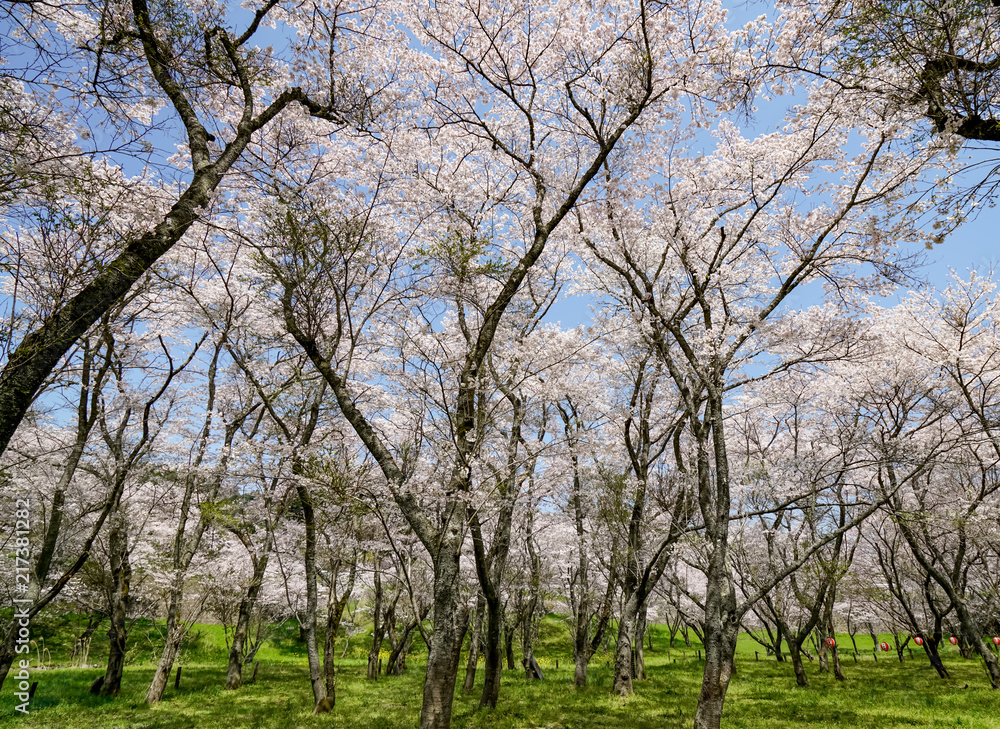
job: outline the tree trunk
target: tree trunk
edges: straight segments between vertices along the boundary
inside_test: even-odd
[[[808,685],[808,679],[804,669],[799,643],[794,636],[788,635],[787,638],[788,651],[792,663],[797,685],[804,687]]]
[[[825,673],[829,671],[828,651],[828,647],[824,639],[824,631],[818,629],[816,636],[818,638],[818,642],[814,647],[816,648],[819,659],[819,669],[821,673]]]
[[[695,729],[720,729],[725,698],[732,673],[734,656],[739,627],[734,588],[728,562],[728,546],[727,533],[715,538],[714,550],[708,567],[704,631],[705,665],[702,685],[695,717]],[[719,524],[722,529],[728,531],[728,524]]]
[[[637,605],[637,593],[633,592],[631,596],[625,602],[619,622],[615,655],[613,693],[619,696],[627,696],[633,694],[633,647],[636,635]]]
[[[574,685],[579,689],[587,686],[587,668],[593,652],[589,633],[590,619],[588,588],[586,581],[582,579],[581,588],[582,594],[578,602],[574,640]]]
[[[356,557],[351,563],[347,584],[344,589],[343,594],[338,597],[336,593],[336,573],[333,572],[327,606],[327,618],[324,645],[324,657],[323,666],[327,697],[335,706],[336,696],[336,684],[335,655],[336,639],[342,619],[343,614],[351,595],[356,578],[357,562]]]
[[[643,645],[645,636],[647,632],[647,609],[645,601],[639,609],[636,623],[634,640],[635,646],[633,654],[633,678],[636,680],[646,680]]]
[[[383,596],[380,566],[381,557],[376,553],[375,559],[374,582],[374,599],[372,645],[368,655],[367,678],[371,680],[377,680],[379,673],[379,658],[384,630],[384,623],[382,619],[382,606]]]
[[[467,623],[467,612],[460,609],[460,578],[459,569],[463,527],[461,517],[465,508],[453,502],[446,507],[447,520],[442,531],[437,553],[433,555],[434,581],[433,631],[427,662],[420,722],[420,729],[449,729],[461,647]]]
[[[932,636],[923,636],[923,648],[931,665],[942,679],[949,679],[950,675],[942,661],[938,649],[941,632],[937,631],[938,638],[937,640]]]
[[[393,649],[388,660],[388,665],[386,669],[386,674],[401,675],[406,666],[406,657],[412,644],[414,632],[418,626],[417,621],[425,617],[426,612],[424,616],[419,616],[408,622],[397,645]]]
[[[515,659],[513,647],[515,628],[514,623],[508,619],[505,614],[504,623],[504,645],[507,667],[508,670],[515,670]]]
[[[501,638],[502,629],[504,625],[504,611],[503,606],[498,595],[493,599],[486,600],[484,686],[480,705],[495,708],[498,702],[501,679],[503,657],[502,653]],[[512,653],[512,645],[508,643],[508,647]]]
[[[234,631],[229,654],[227,674],[226,689],[233,690],[240,688],[242,684],[242,668],[244,661],[244,655],[243,650],[249,631],[252,613],[261,589],[264,575],[269,561],[269,555],[271,544],[269,539],[265,543],[264,552],[260,558],[254,560],[254,569],[249,585],[240,603],[237,622]]]
[[[529,558],[530,575],[529,580],[529,598],[522,616],[522,664],[525,670],[526,678],[530,680],[542,678],[536,670],[537,663],[533,654],[533,642],[537,636],[538,622],[536,615],[540,600],[541,561],[534,540],[534,520],[533,477],[529,473],[528,500],[528,508],[525,540]]]
[[[825,631],[827,636],[833,639],[834,645],[830,647],[830,652],[833,669],[836,680],[843,682],[845,679],[839,659],[839,649],[837,645],[833,613],[833,609],[836,598],[836,585],[831,574],[829,578],[831,582],[826,598],[824,609],[824,623],[826,627]]]
[[[168,607],[166,625],[166,641],[158,664],[146,696],[146,703],[155,704],[161,700],[165,691],[173,664],[179,651],[186,629],[180,619],[180,612],[183,593],[183,573],[175,574],[168,599]]]
[[[958,617],[962,626],[963,634],[971,646],[981,657],[991,685],[992,689],[1000,689],[1000,663],[994,653],[986,646],[977,622],[968,610],[963,598],[955,599],[956,595],[953,600]]]
[[[300,625],[305,635],[310,681],[314,697],[314,705],[326,698],[325,681],[319,655],[317,639],[317,621],[318,595],[316,565],[316,537],[315,514],[311,494],[305,482],[301,478],[295,486],[302,506],[305,525],[305,539],[304,562],[306,586],[306,607],[304,620],[300,617]],[[293,467],[293,473],[301,469]]]
[[[463,685],[463,692],[468,693],[472,692],[474,688],[476,674],[479,654],[479,647],[482,639],[483,625],[486,609],[486,603],[481,593],[477,600],[476,616],[470,642],[470,648],[465,677]]]
[[[109,535],[109,545],[112,581],[110,613],[111,623],[108,633],[110,643],[108,661],[105,675],[100,692],[102,696],[118,696],[120,692],[126,653],[126,647],[128,632],[127,619],[131,601],[130,592],[131,569],[129,562],[127,527],[124,514],[117,512],[114,517],[114,523]]]

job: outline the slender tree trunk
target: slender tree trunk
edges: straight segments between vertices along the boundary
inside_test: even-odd
[[[808,686],[808,679],[804,669],[799,643],[793,636],[788,636],[787,644],[791,661],[796,679],[797,685],[804,687]]]
[[[242,669],[244,661],[244,646],[249,633],[251,619],[262,585],[264,576],[269,560],[269,554],[271,546],[271,539],[267,538],[262,556],[254,560],[254,569],[249,585],[240,602],[237,621],[234,631],[228,659],[228,663],[226,689],[234,690],[242,687]]]
[[[192,504],[200,478],[197,474],[208,448],[215,402],[215,378],[218,361],[223,344],[218,342],[208,370],[208,398],[202,434],[196,446],[196,455],[192,462],[192,468],[185,480],[185,490],[182,498],[177,528],[175,533],[172,554],[173,577],[168,600],[166,633],[167,637],[161,657],[146,696],[146,704],[155,704],[162,699],[172,667],[189,626],[181,618],[185,577],[187,571],[200,545],[200,541],[209,525],[207,514],[202,513],[192,531],[188,534],[188,521]],[[222,453],[216,465],[213,477],[202,495],[203,499],[210,501],[217,496],[227,469],[229,449],[235,435],[245,418],[252,412],[253,407],[229,423],[226,427]]]
[[[499,695],[503,659],[501,641],[501,634],[504,623],[504,611],[498,595],[496,599],[487,601],[485,648],[484,684],[480,706],[496,707]]]
[[[124,514],[117,512],[113,518],[114,523],[109,536],[110,555],[112,578],[112,597],[110,611],[111,624],[108,633],[110,643],[108,661],[104,680],[100,693],[104,696],[119,696],[125,661],[128,632],[127,619],[131,601],[130,592],[131,569],[129,562],[127,527]]]
[[[833,581],[834,577],[830,576],[831,583],[826,598],[824,609],[824,623],[826,627],[826,635],[833,639],[834,643],[830,648],[831,661],[836,680],[843,682],[845,679],[839,657],[839,649],[837,644],[836,637],[833,613],[833,609],[836,597],[836,585]]]
[[[516,627],[514,623],[505,615],[504,622],[504,649],[506,660],[508,670],[515,670],[515,659],[513,647],[514,639],[514,635]]]
[[[324,645],[324,656],[323,667],[327,696],[335,705],[336,697],[336,681],[335,656],[336,640],[343,614],[352,593],[356,578],[357,566],[356,557],[351,563],[347,584],[339,598],[336,593],[336,574],[331,578],[331,582],[327,608],[327,618]]]
[[[532,497],[531,477],[529,476],[528,503],[529,508],[526,529],[526,544],[529,556],[530,573],[529,582],[529,598],[522,617],[522,663],[528,680],[540,678],[535,669],[536,661],[533,654],[533,644],[537,635],[538,625],[536,614],[540,600],[541,562],[533,539],[533,513],[534,503]]]
[[[574,686],[578,688],[584,688],[587,684],[587,671],[590,658],[589,649],[589,642],[587,632],[588,623],[577,624],[574,640],[574,661],[575,665],[574,674]]]
[[[814,647],[816,648],[819,659],[819,669],[821,673],[825,673],[829,671],[828,648],[824,640],[824,631],[818,629],[817,634],[818,642]]]
[[[477,667],[479,654],[479,646],[482,639],[483,625],[486,609],[486,603],[481,593],[477,600],[476,616],[470,642],[470,648],[463,687],[463,692],[470,693],[474,688]]]
[[[564,429],[571,448],[570,452],[573,471],[573,486],[571,503],[573,507],[574,521],[577,540],[578,559],[577,568],[571,584],[571,593],[576,591],[571,600],[575,619],[574,642],[574,686],[580,689],[587,686],[587,668],[591,655],[589,635],[591,619],[588,548],[584,521],[583,488],[580,474],[575,435],[580,425],[576,409],[567,397],[567,409],[560,405],[559,410],[564,422]]]
[[[578,602],[574,639],[574,685],[579,689],[587,686],[587,669],[592,654],[589,631],[590,624],[588,586],[585,581],[581,581],[581,595]]]
[[[633,678],[636,680],[646,680],[643,645],[647,630],[647,609],[645,601],[640,607],[638,612],[635,630],[635,646],[633,654]]]
[[[317,637],[317,622],[318,594],[316,564],[316,536],[315,513],[311,493],[305,482],[300,479],[296,485],[299,498],[302,505],[305,528],[305,541],[304,560],[306,587],[306,607],[304,620],[300,617],[300,625],[305,635],[310,681],[314,697],[314,705],[326,698],[325,682],[319,655]],[[301,470],[293,467],[293,471]]]
[[[172,667],[178,653],[187,627],[180,620],[181,601],[183,594],[183,574],[177,574],[174,578],[168,600],[168,605],[166,625],[166,639],[162,653],[146,696],[146,703],[153,704],[159,702],[162,698],[167,685]]]
[[[939,639],[935,640],[933,636],[923,636],[923,648],[931,665],[942,679],[949,679],[950,675],[942,661],[938,649]]]
[[[985,669],[993,689],[1000,689],[1000,663],[995,655],[987,646],[983,638],[977,622],[968,609],[963,599],[953,599],[957,615],[961,623],[964,636],[971,646],[973,650],[979,654],[983,660]]]
[[[386,672],[395,675],[401,675],[406,666],[406,657],[412,644],[414,632],[418,628],[417,621],[422,619],[420,616],[408,622],[397,645],[393,649],[389,657],[388,666]]]
[[[380,567],[381,555],[375,554],[373,623],[372,644],[368,657],[367,676],[368,680],[377,680],[379,673],[379,657],[383,637],[384,627],[382,620],[382,606],[383,596]]]
[[[774,644],[774,650],[777,663],[778,662],[784,662],[785,658],[781,648],[783,640],[782,632],[778,630],[775,637]]]

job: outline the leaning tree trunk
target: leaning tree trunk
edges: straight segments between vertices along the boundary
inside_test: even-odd
[[[174,576],[168,601],[168,607],[166,625],[166,641],[158,664],[146,696],[146,703],[151,704],[159,702],[162,698],[166,688],[171,670],[178,654],[187,628],[180,619],[181,601],[183,593],[183,572]]]
[[[131,602],[130,593],[131,570],[129,562],[127,528],[124,514],[117,512],[114,517],[114,523],[109,536],[110,557],[112,578],[112,590],[110,612],[111,624],[108,631],[109,643],[109,656],[105,675],[100,692],[102,696],[119,696],[125,661],[128,631],[127,620],[129,608]]]
[[[1000,664],[995,654],[987,647],[975,618],[971,615],[964,601],[957,594],[952,598],[962,627],[963,633],[973,649],[980,655],[983,661],[992,689],[1000,689]]]
[[[923,648],[932,667],[934,667],[940,678],[945,679],[949,679],[950,675],[943,663],[938,650],[938,645],[942,635],[941,631],[937,630],[934,636],[922,636]]]
[[[407,623],[398,642],[390,654],[386,670],[386,674],[401,675],[406,666],[406,657],[412,645],[414,634],[418,627],[418,622],[426,617],[426,610],[424,615],[416,617]]]
[[[252,561],[254,569],[249,585],[240,602],[237,621],[234,631],[228,661],[226,689],[234,690],[242,687],[242,669],[244,661],[244,646],[249,632],[251,617],[261,590],[264,576],[269,561],[272,539],[270,532],[262,549],[262,555]]]
[[[796,679],[797,685],[803,687],[808,686],[808,679],[803,664],[800,644],[796,636],[789,634],[787,637],[788,650]]]

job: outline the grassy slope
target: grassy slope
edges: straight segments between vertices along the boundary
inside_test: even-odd
[[[412,660],[406,676],[364,681],[364,647],[357,637],[341,666],[337,708],[333,714],[313,718],[304,655],[293,625],[284,627],[260,653],[261,667],[257,684],[235,692],[223,691],[225,642],[218,626],[199,626],[197,639],[184,651],[181,689],[168,688],[164,702],[150,709],[142,701],[152,673],[158,633],[149,626],[139,625],[133,633],[134,656],[125,676],[123,695],[115,700],[88,695],[87,687],[103,668],[32,670],[39,686],[28,717],[13,714],[10,684],[0,698],[0,726],[63,729],[182,729],[201,727],[216,729],[275,729],[289,727],[401,729],[417,726],[423,668],[419,655]],[[948,646],[944,658],[955,678],[942,682],[917,651],[901,665],[890,652],[875,662],[868,652],[856,665],[849,655],[843,664],[849,681],[843,685],[820,673],[815,663],[806,665],[812,685],[804,690],[795,686],[790,665],[753,657],[759,647],[748,638],[740,640],[737,675],[730,686],[725,724],[729,729],[808,729],[833,726],[878,728],[963,726],[1000,729],[1000,693],[989,690],[978,660],[964,661]],[[700,680],[700,665],[693,651],[676,648],[667,656],[665,630],[654,631],[654,652],[647,652],[649,680],[637,683],[637,694],[625,701],[610,696],[611,671],[603,654],[594,657],[587,690],[573,690],[568,631],[559,621],[546,620],[538,652],[548,679],[543,682],[527,682],[520,671],[505,673],[500,705],[496,711],[477,711],[478,690],[471,695],[458,694],[453,725],[458,729],[487,727],[491,729],[613,727],[672,729],[691,726]],[[39,626],[57,664],[67,659],[60,649],[73,626],[63,621]],[[103,631],[99,631],[88,663],[102,663]],[[858,636],[859,650],[870,649],[871,639]]]

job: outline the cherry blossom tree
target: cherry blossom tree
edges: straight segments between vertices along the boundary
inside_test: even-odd
[[[894,240],[923,238],[912,213],[912,182],[936,158],[937,148],[916,146],[915,133],[892,105],[872,103],[872,97],[831,82],[812,86],[808,101],[795,108],[780,131],[747,140],[727,119],[717,122],[715,153],[700,156],[686,155],[678,134],[663,140],[661,158],[610,166],[602,182],[610,192],[608,205],[581,213],[581,242],[596,267],[603,266],[604,290],[623,286],[636,303],[636,328],[648,337],[682,398],[687,428],[695,444],[698,501],[708,546],[706,612],[706,669],[695,727],[719,727],[739,622],[761,590],[740,601],[733,587],[729,553],[733,474],[730,470],[725,401],[728,394],[755,375],[741,374],[741,367],[753,360],[770,372],[834,353],[839,332],[827,310],[786,316],[781,308],[791,293],[807,282],[829,280],[843,301],[873,291],[905,274],[906,259],[893,253]],[[817,179],[821,168],[837,169],[837,180]],[[872,276],[858,276],[850,267],[867,268]],[[772,361],[765,364],[756,352],[767,352]],[[799,201],[811,195],[808,208]]]
[[[81,89],[71,116],[63,105],[52,114],[60,129],[35,143],[32,120],[48,115],[28,104],[25,118],[4,133],[4,140],[25,140],[26,158],[15,164],[13,190],[24,166],[41,171],[57,138],[75,142],[81,157],[94,157],[90,169],[114,163],[84,145],[90,129],[106,124],[113,132],[152,144],[160,110],[169,107],[181,129],[175,140],[187,147],[181,158],[170,151],[150,160],[140,178],[149,194],[130,209],[113,244],[94,251],[72,240],[65,252],[87,264],[79,277],[9,353],[0,380],[0,453],[4,450],[48,375],[72,346],[154,264],[179,241],[209,206],[222,181],[238,164],[255,135],[291,105],[325,121],[329,132],[349,122],[367,124],[377,112],[372,97],[391,82],[392,56],[358,47],[380,43],[390,32],[385,18],[372,5],[355,15],[319,4],[286,12],[276,0],[259,3],[245,29],[237,32],[221,7],[177,5],[168,10],[137,0],[130,3],[85,3],[71,6],[18,2],[7,17],[18,24],[19,45],[60,55],[60,63],[47,64],[40,77],[32,72],[36,86]],[[304,31],[304,38],[286,49],[303,63],[253,45],[263,25],[280,22],[287,28]],[[190,174],[180,181],[180,194],[170,191],[173,180],[157,178],[155,166],[180,161]],[[24,82],[5,77],[3,87],[5,101],[25,93]],[[368,75],[357,66],[364,58],[386,61]],[[57,96],[43,93],[34,97],[61,103]],[[7,277],[17,282],[17,271],[8,269]],[[118,191],[130,183],[118,177]]]

